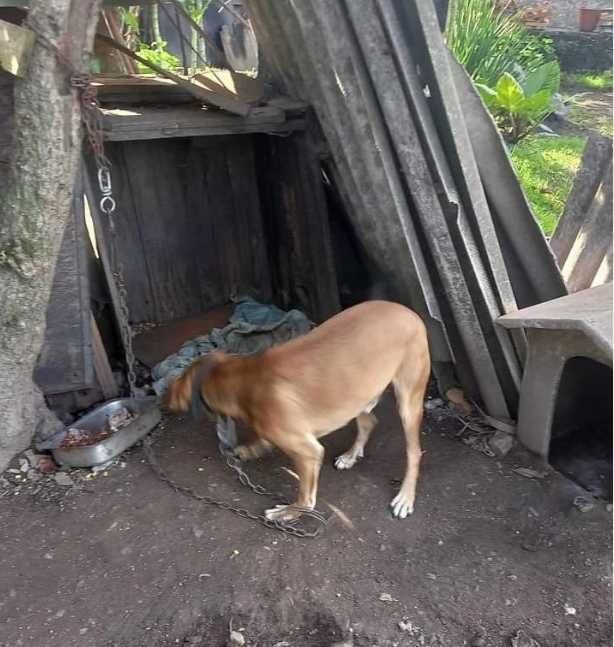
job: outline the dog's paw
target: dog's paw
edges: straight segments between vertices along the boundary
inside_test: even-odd
[[[394,517],[403,519],[412,514],[414,509],[414,501],[401,492],[399,492],[395,498],[391,501],[390,506]]]
[[[301,515],[303,511],[292,505],[278,505],[273,508],[265,510],[265,517],[271,521],[286,522],[296,521]]]
[[[334,463],[335,468],[339,470],[347,470],[352,468],[357,462],[358,456],[357,456],[348,452],[338,456],[335,460]]]

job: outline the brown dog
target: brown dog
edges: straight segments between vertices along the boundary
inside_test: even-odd
[[[363,454],[364,447],[377,420],[371,413],[388,384],[393,383],[407,446],[407,470],[399,492],[390,504],[395,517],[404,518],[413,511],[421,455],[420,436],[424,397],[430,373],[430,360],[425,325],[415,313],[399,304],[383,301],[369,301],[350,308],[333,317],[304,336],[252,356],[232,356],[221,353],[213,353],[197,361],[170,385],[164,401],[172,411],[188,411],[194,402],[215,413],[238,419],[250,426],[256,436],[248,444],[237,447],[236,454],[243,459],[259,455],[270,446],[276,446],[293,460],[300,481],[297,503],[287,506],[278,506],[265,512],[268,518],[283,521],[296,519],[303,509],[313,509],[316,502],[318,479],[324,452],[318,438],[338,429],[356,417],[358,432],[352,447],[335,460],[337,469],[350,469]]]

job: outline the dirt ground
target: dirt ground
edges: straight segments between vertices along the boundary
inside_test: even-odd
[[[331,460],[348,446],[353,430],[343,430],[325,440],[327,456],[321,479],[320,509],[328,511],[324,499],[339,507],[355,525],[351,530],[335,518],[317,539],[292,538],[177,494],[155,477],[137,446],[122,457],[126,464],[71,488],[58,488],[54,496],[31,495],[26,488],[0,499],[0,646],[5,647],[105,647],[220,646],[227,643],[229,622],[243,634],[247,646],[278,647],[327,646],[341,641],[356,647],[419,645],[493,647],[514,645],[518,647],[610,646],[612,633],[612,515],[602,500],[584,513],[573,507],[573,499],[584,491],[555,472],[536,480],[514,473],[514,467],[540,467],[518,448],[500,460],[485,456],[455,439],[460,423],[434,409],[425,422],[423,466],[415,514],[405,521],[393,521],[386,507],[404,470],[403,437],[390,398],[379,406],[380,424],[368,446],[368,456],[350,472],[335,472]],[[154,449],[161,463],[178,481],[256,511],[262,511],[268,502],[244,489],[220,460],[211,429],[187,420],[171,419]],[[294,487],[281,456],[275,455],[248,465],[249,474],[264,485],[290,493]]]

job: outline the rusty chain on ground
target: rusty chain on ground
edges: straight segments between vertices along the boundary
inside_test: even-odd
[[[26,19],[24,24],[36,34],[40,42],[53,53],[60,65],[65,68],[70,76],[70,84],[78,91],[82,124],[96,164],[98,184],[101,195],[99,202],[99,210],[106,215],[113,240],[110,252],[110,261],[119,308],[117,315],[120,332],[124,346],[128,380],[131,396],[137,395],[136,382],[136,361],[133,348],[126,289],[122,263],[117,253],[117,230],[115,220],[117,204],[112,191],[111,164],[105,153],[102,115],[96,89],[92,82],[91,75],[77,71],[62,51]],[[181,485],[169,477],[159,464],[153,451],[155,437],[153,432],[143,442],[144,453],[151,468],[160,480],[177,492],[218,508],[227,510],[240,517],[257,522],[266,527],[300,538],[316,538],[329,520],[316,510],[299,509],[303,515],[316,519],[319,526],[312,531],[297,527],[292,523],[283,523],[269,519],[264,515],[252,513],[245,509],[215,498],[195,492],[193,488]],[[252,482],[233,453],[220,445],[220,451],[229,467],[237,474],[240,483],[257,494],[271,497],[281,502],[283,498]]]
[[[303,515],[316,519],[319,525],[315,530],[308,530],[296,526],[292,523],[284,523],[274,520],[268,519],[265,515],[253,513],[246,509],[207,495],[197,493],[193,488],[179,484],[168,476],[157,460],[153,451],[153,445],[156,439],[155,434],[151,434],[143,440],[144,453],[150,466],[158,478],[175,491],[191,498],[228,511],[238,516],[258,523],[270,529],[276,530],[286,534],[300,538],[314,538],[318,536],[329,520],[316,510],[300,509]],[[240,482],[257,494],[272,497],[282,502],[283,497],[276,495],[259,485],[254,484],[242,468],[239,461],[228,451],[220,448],[221,453],[225,456],[227,465],[237,473]]]

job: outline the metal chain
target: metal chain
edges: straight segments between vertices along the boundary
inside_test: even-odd
[[[298,509],[304,514],[315,518],[321,525],[312,531],[297,527],[291,523],[284,523],[269,519],[264,515],[253,513],[244,508],[235,506],[228,502],[210,496],[197,493],[193,488],[179,484],[168,476],[158,462],[153,451],[153,445],[156,439],[155,434],[151,434],[143,440],[143,447],[146,458],[150,466],[158,478],[176,492],[221,509],[229,511],[242,518],[254,521],[270,529],[279,531],[289,535],[301,538],[316,538],[329,520],[320,513],[314,510]],[[227,464],[236,472],[241,475],[239,480],[257,494],[271,496],[279,500],[284,499],[270,492],[261,486],[254,484],[240,467],[228,460],[228,452],[222,451],[227,459]]]
[[[102,196],[99,203],[99,208],[107,217],[109,225],[109,230],[113,239],[112,252],[113,279],[115,284],[119,309],[116,314],[124,347],[128,381],[131,395],[136,396],[136,361],[133,348],[132,337],[132,331],[129,321],[129,312],[127,304],[127,292],[123,270],[123,263],[116,253],[117,247],[117,234],[114,216],[117,205],[113,196],[110,169],[105,163],[106,158],[102,156],[96,159],[98,170],[98,184]]]

